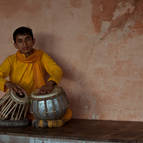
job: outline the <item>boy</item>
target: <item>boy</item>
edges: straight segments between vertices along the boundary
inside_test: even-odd
[[[26,91],[28,95],[30,95],[32,91],[37,90],[37,94],[43,94],[50,93],[53,89],[56,84],[58,84],[61,79],[63,73],[60,67],[44,52],[43,51],[34,49],[35,39],[33,36],[33,33],[31,29],[27,27],[19,27],[14,31],[13,35],[14,45],[17,50],[16,54],[10,56],[6,58],[4,62],[0,65],[0,90],[5,91],[8,89],[12,89],[13,90],[21,95],[22,95],[24,89]],[[61,120],[56,121],[58,120],[47,121],[48,126],[51,127],[58,127],[63,125],[65,121],[69,120],[71,118],[72,114],[71,110],[69,108]],[[49,76],[48,81],[45,80],[45,73],[48,73]],[[36,126],[41,127],[42,127],[42,122],[37,122]],[[9,81],[4,78],[9,77]]]

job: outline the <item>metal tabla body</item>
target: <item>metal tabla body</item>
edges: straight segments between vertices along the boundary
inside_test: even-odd
[[[69,101],[68,103],[67,97],[64,91],[61,87],[56,86],[51,93],[44,95],[36,95],[33,93],[32,92],[31,99],[31,103],[30,107],[31,109],[31,113],[33,113],[36,119],[49,120],[53,120],[61,118],[64,114],[66,110],[69,106]]]
[[[26,119],[27,111],[28,113],[29,103],[29,99],[25,91],[22,96],[21,96],[17,94],[12,90],[8,90],[4,96],[0,99],[0,120],[24,120]]]

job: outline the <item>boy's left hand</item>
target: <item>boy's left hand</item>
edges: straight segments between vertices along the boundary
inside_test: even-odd
[[[47,94],[51,92],[54,88],[56,84],[54,81],[48,81],[46,85],[43,86],[37,90],[36,94],[41,94],[39,95],[43,94]]]

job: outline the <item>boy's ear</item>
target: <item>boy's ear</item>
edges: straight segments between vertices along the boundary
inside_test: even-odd
[[[36,40],[37,39],[33,38],[33,44],[35,44]]]
[[[16,49],[18,49],[16,43],[14,41],[14,45]]]

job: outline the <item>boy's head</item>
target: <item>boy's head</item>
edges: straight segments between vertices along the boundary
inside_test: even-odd
[[[13,36],[14,44],[16,48],[17,49],[21,52],[19,53],[25,54],[25,56],[29,56],[33,51],[33,47],[35,43],[35,39],[33,37],[33,33],[31,29],[27,27],[20,27],[18,28],[14,31]]]
[[[33,41],[33,34],[32,29],[31,29],[27,27],[22,26],[22,27],[17,28],[13,33],[13,39],[15,44],[16,42],[16,37],[19,35],[30,35]]]

